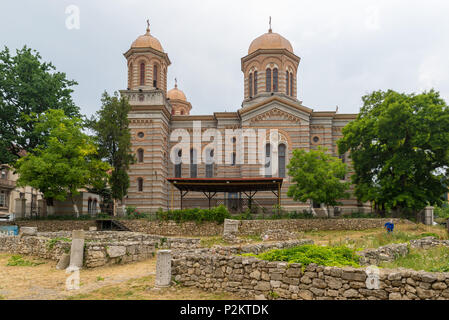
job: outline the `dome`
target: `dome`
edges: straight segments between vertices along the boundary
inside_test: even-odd
[[[177,88],[177,84],[175,84],[175,88],[172,89],[168,91],[167,96],[170,100],[180,100],[188,102],[187,101],[185,94],[182,91]]]
[[[293,53],[293,49],[291,44],[288,40],[277,33],[273,33],[271,29],[268,32],[260,36],[252,41],[248,50],[248,54],[252,53],[259,49],[285,49]]]
[[[150,30],[148,26],[145,34],[140,36],[132,43],[131,48],[152,48],[161,52],[164,52],[160,42],[159,41],[159,40],[154,37],[150,34]]]

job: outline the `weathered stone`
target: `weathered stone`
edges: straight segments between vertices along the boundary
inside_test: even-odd
[[[389,300],[401,300],[402,298],[401,294],[397,292],[393,292],[389,294]]]
[[[354,298],[359,296],[359,294],[357,290],[353,289],[350,289],[346,290],[343,294],[344,297],[349,298]]]
[[[171,269],[171,265],[172,255],[171,250],[159,250],[157,253],[156,271],[156,275],[155,286],[158,287],[168,287],[171,283],[171,278],[172,274]]]
[[[271,288],[270,282],[264,281],[259,281],[255,287],[254,288],[255,290],[262,291],[269,291]]]
[[[252,279],[253,278],[257,280],[260,280],[261,276],[261,275],[260,271],[256,270],[255,270],[249,275]]]
[[[64,253],[59,260],[56,266],[56,269],[59,270],[64,270],[69,266],[70,262],[70,254],[68,254]]]
[[[326,282],[321,279],[316,279],[318,278],[314,279],[313,278],[312,284],[314,287],[322,289],[326,288],[327,286]]]
[[[85,238],[84,230],[73,230],[72,233],[72,240],[70,254],[70,264],[69,266],[73,268],[81,268],[83,267],[84,257],[84,236]]]
[[[298,293],[299,298],[305,300],[312,300],[313,298],[313,293],[308,290],[300,290]]]
[[[122,256],[126,254],[126,247],[124,246],[111,246],[106,249],[106,251],[107,253],[110,258],[114,258]]]
[[[37,227],[21,227],[19,231],[19,235],[28,236],[35,236],[37,233]]]
[[[432,284],[432,288],[436,290],[443,290],[447,288],[447,285],[443,282],[436,282]]]

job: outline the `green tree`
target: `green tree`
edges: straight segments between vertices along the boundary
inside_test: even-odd
[[[449,111],[446,104],[434,90],[420,94],[406,94],[389,90],[385,92],[377,91],[363,97],[363,106],[360,113],[355,121],[349,123],[343,130],[343,138],[338,141],[339,154],[350,151],[355,173],[352,177],[355,187],[355,194],[361,201],[372,201],[377,209],[391,210],[396,214],[410,214],[417,213],[428,205],[442,204],[442,195],[447,191],[448,179],[447,168],[449,164]]]
[[[323,203],[328,207],[340,204],[339,199],[348,198],[350,194],[345,191],[349,188],[350,182],[342,181],[347,173],[347,166],[339,158],[329,155],[324,148],[318,148],[318,150],[313,150],[307,151],[300,149],[293,150],[293,155],[287,167],[289,176],[292,176],[292,183],[289,187],[287,195],[296,201],[305,202],[310,200],[314,203]]]
[[[79,216],[79,212],[73,198],[79,194],[79,189],[89,187],[100,188],[107,175],[109,165],[99,159],[96,145],[91,137],[82,132],[82,120],[78,118],[71,118],[65,115],[62,110],[50,110],[38,116],[35,127],[36,134],[45,136],[45,142],[17,161],[15,165],[19,177],[17,182],[19,186],[31,186],[41,191],[49,206],[49,213],[52,214],[53,200],[65,201],[69,197],[72,202],[76,215]]]
[[[42,143],[42,137],[34,129],[35,123],[30,119],[35,115],[44,112],[49,109],[62,109],[67,116],[79,116],[79,110],[72,100],[71,95],[73,91],[70,87],[78,83],[67,79],[65,73],[57,72],[51,63],[41,62],[41,57],[38,52],[33,51],[25,46],[20,50],[16,50],[16,55],[12,57],[7,46],[0,54],[0,163],[7,163],[12,164],[19,158],[23,151],[29,152]]]
[[[89,122],[89,126],[95,133],[95,138],[98,143],[100,156],[108,162],[112,166],[112,171],[109,180],[109,184],[111,189],[112,199],[119,200],[123,203],[123,199],[127,194],[130,183],[129,177],[127,173],[129,166],[134,160],[131,147],[131,134],[129,128],[128,114],[131,108],[126,98],[120,97],[116,91],[112,97],[105,91],[102,96],[102,107]]]

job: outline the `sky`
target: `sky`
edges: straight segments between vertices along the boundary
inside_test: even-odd
[[[272,16],[272,29],[291,41],[295,54],[301,57],[298,73],[298,98],[304,105],[317,111],[335,110],[337,105],[340,113],[357,113],[361,106],[361,97],[375,90],[391,89],[402,92],[416,93],[435,88],[449,104],[449,1],[441,0],[336,1],[232,0],[220,1],[160,0],[92,0],[88,1],[66,0],[16,0],[0,2],[0,47],[8,46],[12,51],[25,45],[39,51],[44,61],[51,61],[57,69],[78,82],[72,97],[84,115],[92,115],[101,107],[100,96],[105,90],[110,93],[127,88],[126,60],[123,55],[138,36],[145,33],[146,19],[150,20],[151,34],[159,40],[172,63],[168,70],[168,87],[172,88],[177,77],[179,89],[183,90],[192,105],[191,114],[210,114],[214,112],[239,110],[243,99],[243,76],[239,59],[245,56],[252,40],[268,31],[268,16]],[[79,26],[73,17],[79,12]]]

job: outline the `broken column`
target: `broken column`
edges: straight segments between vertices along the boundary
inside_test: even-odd
[[[158,287],[166,287],[170,286],[171,280],[171,261],[172,259],[171,250],[159,250],[157,253],[156,275],[155,286]]]
[[[33,236],[37,235],[37,227],[20,227],[19,235],[24,236]]]
[[[238,230],[240,222],[239,220],[225,219],[224,221],[224,225],[223,238],[225,241],[232,242],[236,241],[237,239]]]
[[[85,235],[84,230],[73,230],[72,233],[72,239],[70,255],[70,264],[69,268],[82,268],[83,264],[84,248],[84,243]]]

